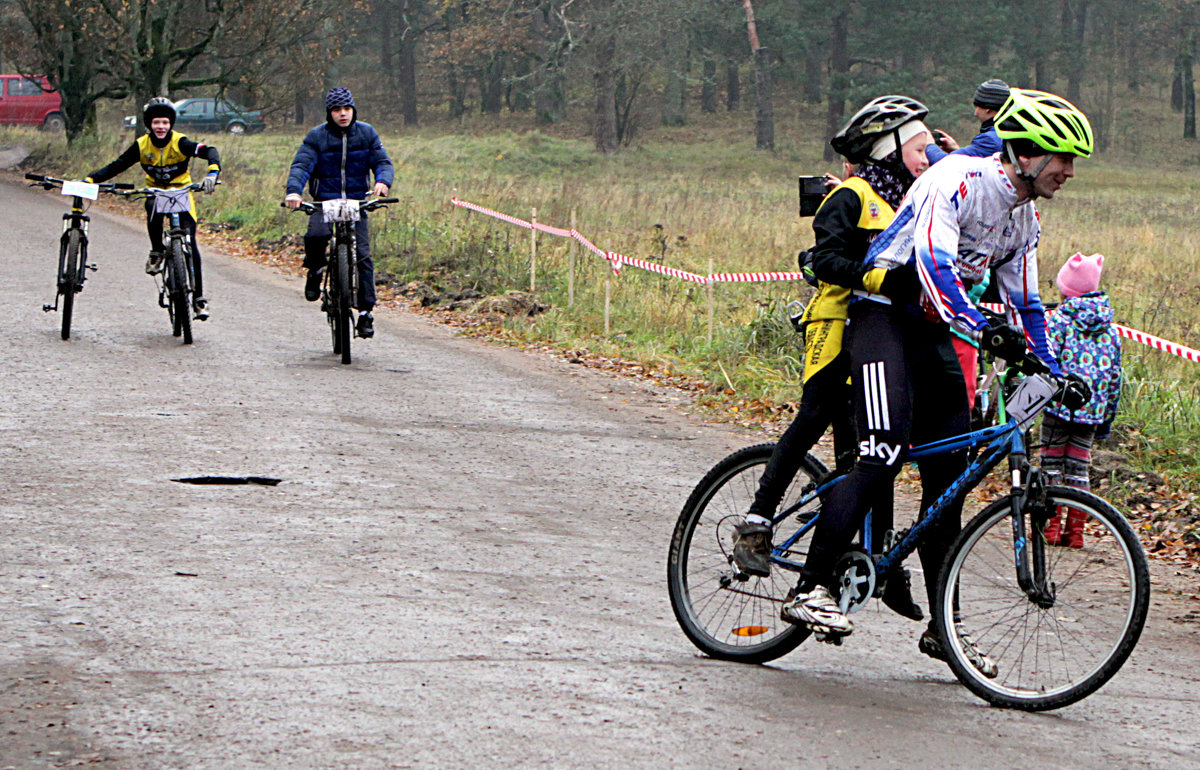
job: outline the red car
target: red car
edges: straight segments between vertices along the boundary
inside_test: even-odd
[[[46,77],[29,78],[19,75],[0,75],[0,125],[30,125],[39,126],[47,130],[60,131],[64,128],[65,124],[61,111],[61,95],[52,89]]]

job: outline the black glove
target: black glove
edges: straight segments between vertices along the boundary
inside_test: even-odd
[[[1077,374],[1072,373],[1066,375],[1059,398],[1064,407],[1072,411],[1083,408],[1091,399],[1092,394],[1089,384]]]
[[[922,287],[915,270],[907,267],[899,267],[887,270],[880,285],[880,293],[896,302],[903,304],[915,302],[920,299],[922,292]]]
[[[981,346],[984,350],[1005,361],[1020,361],[1024,359],[1027,350],[1024,334],[1020,331],[1000,321],[991,321],[981,334]]]
[[[798,266],[799,270],[803,275],[804,279],[810,286],[817,287],[819,282],[813,270],[812,263],[812,253],[806,249],[798,253]]]

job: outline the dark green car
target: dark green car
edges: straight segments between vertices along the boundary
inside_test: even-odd
[[[226,99],[206,98],[188,98],[176,102],[177,119],[174,127],[185,134],[209,134],[218,132],[234,134],[251,134],[264,131],[266,124],[259,111],[246,109]],[[136,116],[129,116],[124,119],[125,128],[134,128],[136,124]]]

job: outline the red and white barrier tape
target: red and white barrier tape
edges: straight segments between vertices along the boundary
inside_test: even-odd
[[[727,282],[734,283],[794,281],[804,279],[803,273],[795,272],[716,273],[706,276],[613,252],[604,252],[576,230],[568,230],[523,220],[482,206],[451,197],[451,205],[468,209],[528,229],[534,229],[556,236],[573,238],[588,250],[608,261],[614,272],[619,274],[622,265],[628,265],[664,275],[704,285]],[[1117,324],[1113,324],[1119,335],[1164,352],[1195,362],[1200,363],[1200,351],[1147,333]],[[988,303],[984,306],[996,312],[1003,312],[1006,308],[1002,305]]]

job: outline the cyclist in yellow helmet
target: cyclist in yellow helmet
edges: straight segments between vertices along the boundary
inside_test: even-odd
[[[1037,247],[1041,229],[1033,200],[1052,197],[1074,174],[1074,158],[1090,156],[1094,145],[1089,120],[1070,103],[1052,94],[1014,89],[996,118],[996,129],[1004,144],[1000,153],[984,159],[955,154],[936,163],[916,180],[887,228],[872,243],[860,267],[859,285],[845,282],[819,260],[813,264],[818,278],[842,283],[853,289],[846,336],[860,450],[853,471],[827,495],[794,600],[784,605],[780,616],[829,638],[848,635],[854,628],[830,593],[836,590],[835,566],[870,508],[888,494],[910,447],[967,432],[969,417],[963,376],[949,336],[951,327],[975,337],[1000,358],[1017,359],[1030,347],[1058,376],[1059,367],[1047,343],[1045,317],[1037,291]],[[961,499],[931,526],[919,552],[928,594],[932,606],[941,565],[960,528]],[[966,467],[965,453],[932,457],[921,464],[924,511]],[[990,269],[1008,311],[1006,322],[991,327],[967,294]],[[988,678],[998,676],[997,665],[956,620],[960,643],[975,667]],[[919,639],[920,652],[943,661],[946,657],[941,639],[932,624]],[[878,271],[886,276],[875,289],[870,285]]]

